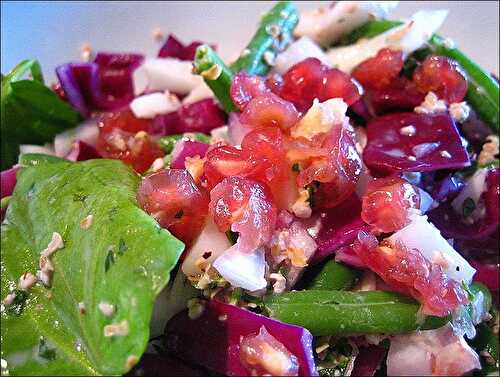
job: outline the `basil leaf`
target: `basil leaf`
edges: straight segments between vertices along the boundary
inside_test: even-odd
[[[31,289],[24,303],[19,303],[17,313],[2,312],[1,340],[2,356],[11,375],[114,375],[126,373],[145,350],[149,335],[149,323],[155,298],[168,282],[170,272],[177,262],[184,246],[137,206],[135,195],[140,178],[128,167],[119,161],[101,159],[75,163],[64,161],[53,161],[23,168],[17,172],[17,183],[1,231],[1,297],[5,298],[24,272],[35,273],[39,267],[40,252],[47,247],[53,232],[59,232],[65,245],[53,255],[54,272],[50,289],[38,284]],[[106,325],[123,323],[128,323],[128,336],[105,337],[103,330]],[[106,316],[97,308],[100,303],[109,303],[115,306],[114,315]],[[91,222],[81,223],[89,214],[93,216]],[[114,256],[106,270],[109,251]]]
[[[23,61],[10,72],[2,78],[1,107],[1,121],[0,125],[1,133],[1,170],[5,169],[17,162],[20,144],[41,144],[52,141],[56,134],[73,127],[81,120],[79,113],[68,104],[60,99],[55,93],[43,84],[43,78],[39,64],[35,61]],[[34,79],[22,79],[29,69]]]

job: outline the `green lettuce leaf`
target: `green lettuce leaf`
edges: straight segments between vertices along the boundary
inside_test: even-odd
[[[44,85],[41,70],[37,61],[31,60],[25,60],[17,65],[12,71],[2,77],[0,106],[1,118],[0,126],[1,134],[1,170],[6,169],[16,163],[20,144],[43,144],[47,142],[52,142],[55,135],[69,128],[76,126],[81,119],[80,114],[68,104],[60,99],[54,92]],[[29,72],[31,73],[32,79],[22,79]]]
[[[50,289],[38,283],[26,295],[19,291],[14,304],[2,308],[1,341],[2,359],[6,361],[10,375],[114,375],[126,373],[145,350],[149,335],[149,324],[155,298],[168,282],[170,272],[176,264],[184,246],[137,206],[135,195],[140,178],[129,168],[119,161],[105,160],[92,160],[76,163],[54,160],[21,169],[17,176],[18,182],[1,229],[1,290],[2,300],[14,288],[22,274],[29,272],[35,274],[39,267],[40,252],[46,248],[54,232],[59,232],[64,242],[64,248],[56,251],[52,258],[55,270]],[[128,324],[128,336],[104,337],[104,326],[124,322]],[[101,303],[113,304],[116,309],[113,315],[107,316],[97,307]],[[89,215],[93,216],[88,228],[80,222]]]

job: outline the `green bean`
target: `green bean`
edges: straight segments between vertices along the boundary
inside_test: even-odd
[[[318,270],[308,271],[307,270],[302,279],[310,281],[303,287],[308,290],[348,290],[354,285],[359,276],[359,273],[345,265],[334,261],[335,260],[330,260],[322,265],[320,265]],[[311,275],[315,275],[311,278],[307,275]]]
[[[445,324],[450,318],[426,317],[422,318],[419,313],[420,305],[415,301],[407,297],[392,293],[379,291],[361,292],[333,291],[295,291],[278,296],[269,296],[264,298],[263,303],[264,309],[270,317],[307,328],[314,336],[333,335],[372,334],[396,334],[410,332],[419,329],[426,329],[439,327]]]
[[[468,88],[466,96],[466,100],[473,108],[481,119],[489,125],[495,132],[499,133],[499,84],[489,73],[485,71],[476,63],[458,49],[451,46],[446,39],[436,34],[434,34],[428,42],[428,47],[415,51],[414,55],[418,60],[422,60],[427,56],[431,54],[446,56],[453,59],[458,62],[465,71],[468,78]],[[344,37],[341,41],[341,45],[351,44],[362,38],[371,38],[401,24],[402,21],[377,20],[368,22]]]
[[[272,61],[277,53],[283,49],[284,45],[288,44],[291,39],[291,35],[298,22],[298,12],[296,6],[290,1],[280,1],[266,14],[263,17],[255,34],[238,59],[230,66],[233,72],[237,72],[244,70],[248,73],[254,75],[263,75],[267,74],[271,67]]]
[[[207,45],[205,44],[198,47],[195,54],[195,58],[193,62],[194,69],[194,73],[200,74],[204,79],[205,83],[210,87],[226,112],[231,112],[237,110],[230,97],[230,88],[233,75],[231,71],[214,51]]]

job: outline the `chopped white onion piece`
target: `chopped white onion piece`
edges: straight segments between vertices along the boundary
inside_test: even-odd
[[[97,124],[95,119],[89,119],[78,126],[74,128],[65,131],[57,135],[54,140],[54,147],[56,156],[60,157],[64,157],[68,155],[72,148],[73,143],[78,140],[90,145],[95,146],[99,132]]]
[[[300,36],[307,36],[316,42],[326,47],[338,40],[341,36],[346,34],[370,20],[374,18],[385,18],[391,10],[397,6],[398,1],[339,1],[326,8],[320,8],[301,13],[299,23],[295,31],[295,35]]]
[[[166,91],[164,92],[147,94],[137,97],[130,103],[130,107],[135,116],[139,118],[151,119],[160,114],[164,114],[175,111],[181,106],[180,102],[176,96]]]
[[[464,281],[470,283],[476,271],[441,235],[438,229],[432,224],[427,221],[427,216],[421,216],[413,213],[410,217],[410,224],[393,234],[388,240],[393,246],[398,241],[410,249],[416,249],[421,252],[424,257],[432,263],[441,265],[444,271],[448,277],[458,282]]]
[[[203,80],[199,85],[194,88],[182,101],[182,104],[185,105],[191,104],[199,101],[204,99],[211,98],[216,99],[213,92]]]
[[[305,36],[294,42],[283,52],[278,55],[275,60],[274,69],[277,73],[282,75],[290,68],[297,63],[309,57],[313,57],[318,59],[325,64],[329,65],[327,56],[323,50],[313,41],[309,37]]]
[[[402,51],[405,57],[425,44],[428,40],[440,27],[448,14],[448,10],[423,10],[414,14],[410,20],[379,35],[370,39],[361,40],[352,45],[341,47],[332,48],[327,53],[330,63],[341,70],[349,73],[358,65],[365,60],[376,55],[379,50],[383,48],[389,48]]]
[[[161,91],[168,90],[175,93],[182,94],[187,94],[196,87],[200,85],[203,80],[201,77],[192,73],[192,63],[188,61],[184,61],[173,58],[152,58],[145,61],[139,68],[135,70],[133,74],[134,92],[137,94],[143,93],[146,87],[148,91]]]
[[[181,268],[183,273],[188,276],[195,276],[203,273],[200,268],[199,261],[202,257],[205,264],[211,263],[225,251],[232,246],[225,233],[219,231],[219,230],[211,218],[209,218],[206,223],[202,231],[189,250]],[[203,254],[208,258],[203,258]],[[206,254],[205,253],[210,253],[210,255]]]
[[[240,287],[249,291],[254,291],[262,289],[267,286],[267,282],[264,277],[266,268],[266,263],[263,249],[258,249],[252,252],[241,252],[236,249],[230,249],[215,260],[213,267],[234,287]]]

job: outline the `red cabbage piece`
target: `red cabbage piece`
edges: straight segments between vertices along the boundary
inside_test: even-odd
[[[93,61],[99,66],[100,94],[97,106],[103,110],[113,110],[129,103],[134,97],[132,74],[135,69],[143,62],[144,56],[140,54],[114,53],[98,53]]]
[[[98,53],[94,61],[90,63],[69,63],[57,67],[56,72],[61,86],[69,103],[79,111],[84,118],[88,117],[93,110],[110,111],[126,105],[134,98],[133,90],[132,73],[142,62],[144,59],[143,55],[135,54],[124,54]]]
[[[425,95],[413,89],[407,90],[397,87],[387,87],[389,88],[377,89],[372,89],[368,90],[365,96],[369,107],[376,114],[383,114],[388,112],[403,111],[411,111],[422,103],[425,97]]]
[[[372,345],[367,347],[361,347],[357,356],[354,362],[354,367],[351,374],[352,376],[369,377],[374,376],[376,372],[379,368],[387,352],[383,347],[375,346]]]
[[[10,169],[2,171],[0,174],[0,179],[1,185],[0,189],[1,193],[1,198],[12,195],[13,192],[16,184],[16,174],[17,168],[10,168]]]
[[[126,374],[126,376],[173,376],[206,376],[206,372],[196,367],[184,363],[180,360],[167,355],[150,354],[146,353],[141,358],[139,362],[131,371]]]
[[[356,239],[358,231],[363,230],[369,231],[369,226],[362,221],[361,216],[361,202],[356,194],[352,194],[349,198],[339,205],[325,212],[325,216],[322,219],[322,226],[317,238],[316,242],[318,246],[317,250],[311,259],[310,263],[314,264],[321,261],[341,248],[350,245]]]
[[[250,371],[245,368],[240,360],[240,342],[242,337],[252,334],[257,334],[262,325],[274,337],[286,347],[288,351],[297,357],[299,364],[299,376],[317,376],[312,348],[313,338],[309,331],[301,327],[280,322],[235,306],[212,300],[206,304],[203,312],[199,318],[193,320],[189,318],[186,311],[179,313],[168,322],[166,332],[166,346],[168,351],[187,362],[197,364],[222,374],[233,376],[240,376],[249,375]]]
[[[452,175],[448,175],[443,179],[436,184],[434,188],[431,196],[437,201],[442,202],[449,200],[453,200],[463,187],[464,183],[462,179],[456,176]]]
[[[469,260],[470,264],[476,269],[476,273],[473,280],[481,283],[488,287],[489,290],[493,292],[498,292],[500,289],[500,268],[498,264],[493,264],[483,263],[473,260]]]
[[[457,213],[451,205],[451,200],[441,204],[436,208],[432,210],[428,213],[429,218],[434,225],[440,230],[444,237],[449,238],[471,240],[482,240],[496,232],[499,226],[500,220],[499,195],[500,195],[499,168],[489,169],[486,179],[487,190],[482,195],[486,211],[484,217],[480,220],[472,224],[465,223],[461,215]]]
[[[91,110],[96,106],[94,105],[99,95],[100,91],[98,73],[99,68],[97,64],[93,63],[69,63],[57,67],[56,72],[61,86],[64,91],[67,101],[85,118],[89,117]]]
[[[366,122],[370,120],[373,116],[370,112],[369,108],[363,98],[361,98],[350,106],[349,109],[351,110],[358,116]]]
[[[73,143],[71,150],[64,158],[70,161],[82,161],[92,159],[101,158],[97,151],[94,147],[82,141],[78,140]]]
[[[0,175],[0,197],[3,198],[12,195],[16,184],[16,174],[17,168],[11,168],[1,172]],[[0,215],[0,220],[3,221],[5,215],[6,209],[2,209]]]
[[[364,161],[371,171],[376,171],[381,174],[389,174],[402,171],[412,171],[416,172],[433,171],[441,169],[456,169],[470,166],[470,161],[466,149],[462,144],[460,136],[455,124],[450,115],[445,113],[433,115],[413,113],[396,113],[374,118],[367,124],[367,144],[363,154]]]
[[[197,155],[203,158],[208,150],[209,146],[207,143],[200,142],[198,141],[184,140],[180,139],[182,140],[177,141],[172,152],[170,167],[174,169],[185,169],[185,159],[188,157],[193,157]]]
[[[212,98],[207,98],[181,107],[175,112],[162,115],[157,115],[153,120],[153,128],[157,134],[165,136],[175,134],[190,132],[210,133],[212,129],[223,126],[226,122],[227,118],[225,113],[216,103]]]
[[[189,45],[185,45],[176,38],[173,34],[169,34],[169,35],[163,46],[161,48],[158,54],[158,57],[165,58],[169,57],[184,60],[190,61],[194,60],[196,48],[204,43],[200,41],[192,41]]]

